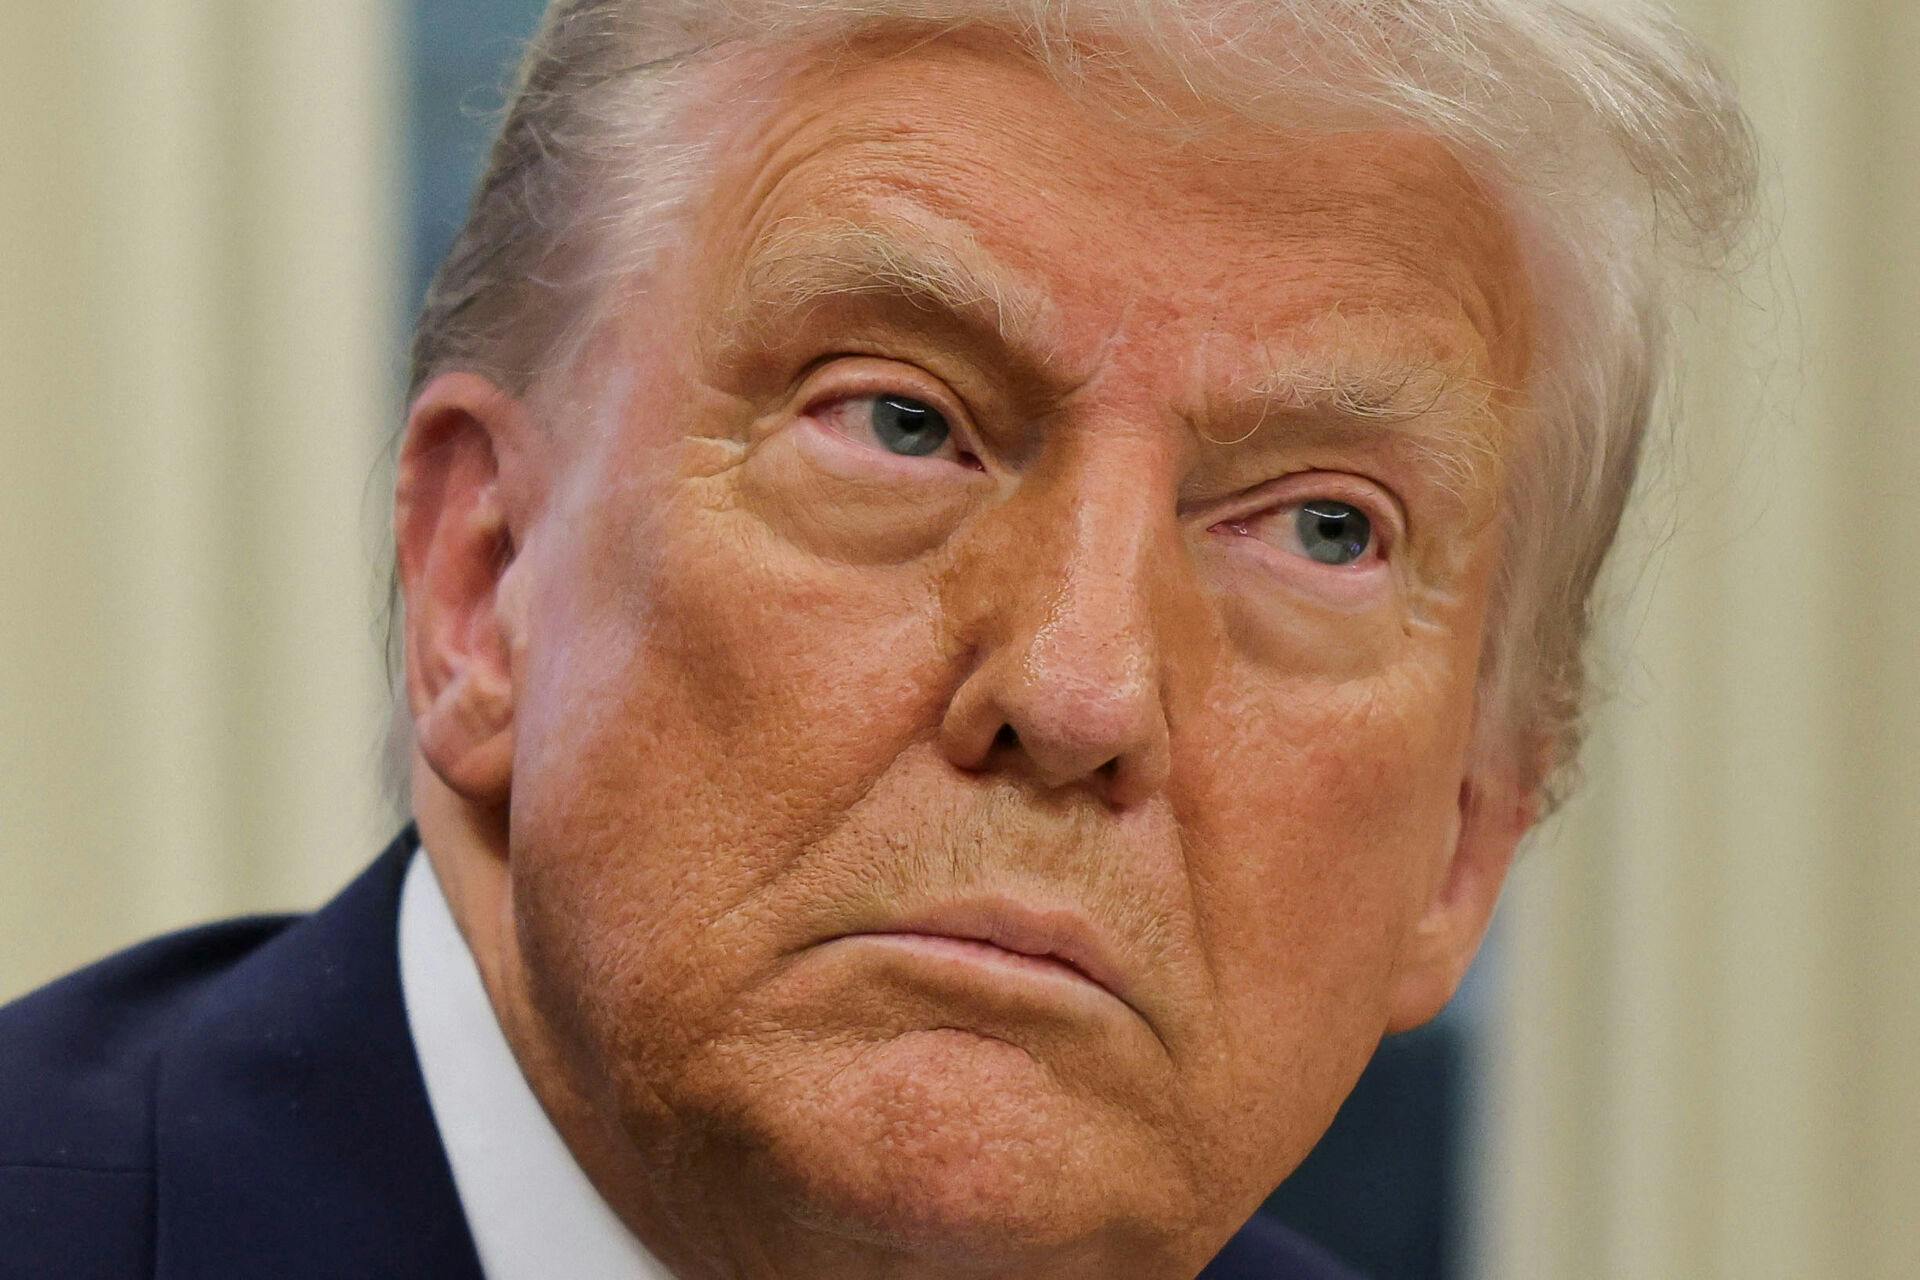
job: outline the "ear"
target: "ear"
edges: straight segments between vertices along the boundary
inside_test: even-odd
[[[418,749],[438,777],[459,796],[484,809],[504,806],[510,793],[515,695],[515,651],[525,632],[515,558],[524,538],[511,497],[526,490],[525,478],[509,474],[527,454],[528,416],[518,401],[486,379],[470,373],[451,373],[433,380],[414,401],[398,461],[395,509],[397,559],[405,605],[406,684]]]
[[[1402,946],[1390,995],[1388,1034],[1410,1030],[1431,1021],[1452,998],[1481,944],[1518,845],[1538,816],[1537,790],[1523,783],[1517,770],[1491,769],[1469,773],[1459,788],[1456,833],[1451,854],[1430,887],[1423,912]]]

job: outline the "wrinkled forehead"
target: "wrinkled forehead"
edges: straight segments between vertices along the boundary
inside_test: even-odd
[[[1165,340],[1165,361],[1230,374],[1258,367],[1274,348],[1297,357],[1328,343],[1382,362],[1453,369],[1498,387],[1518,387],[1529,357],[1528,304],[1515,234],[1497,202],[1444,142],[1403,130],[1330,132],[1254,124],[1211,108],[1170,106],[1147,85],[1064,82],[1008,39],[969,32],[905,44],[871,43],[784,76],[772,106],[722,140],[720,170],[692,242],[702,246],[706,292],[757,307],[756,288],[828,294],[857,281],[858,258],[903,260],[926,276],[927,248],[956,291],[980,293],[1010,334],[1064,367],[1088,365],[1126,335]]]

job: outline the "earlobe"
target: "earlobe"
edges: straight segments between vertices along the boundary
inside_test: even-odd
[[[419,751],[442,782],[471,803],[490,808],[505,805],[511,782],[516,668],[513,656],[521,634],[519,541],[506,470],[518,456],[527,424],[521,404],[490,382],[473,374],[453,373],[434,380],[415,399],[399,459],[395,511],[395,536],[406,615],[407,690]]]
[[[1389,1003],[1388,1034],[1414,1029],[1433,1019],[1453,996],[1483,940],[1518,845],[1532,825],[1536,808],[1513,776],[1470,775],[1460,786],[1456,830],[1451,856],[1430,890],[1423,912],[1408,935],[1397,964]]]

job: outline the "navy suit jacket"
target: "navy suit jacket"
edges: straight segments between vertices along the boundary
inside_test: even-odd
[[[397,897],[416,838],[409,831],[330,905],[307,917],[253,918],[199,928],[136,946],[0,1009],[0,1277],[4,1280],[227,1280],[231,1277],[480,1280],[480,1268],[427,1100],[403,1007],[397,960]],[[1207,1280],[1351,1280],[1351,1274],[1279,1225],[1257,1218],[1203,1273]]]

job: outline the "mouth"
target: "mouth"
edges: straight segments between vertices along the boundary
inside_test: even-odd
[[[1130,1003],[1122,969],[1113,949],[1080,913],[1070,909],[1041,909],[1007,898],[984,898],[940,905],[873,927],[853,931],[841,937],[870,939],[896,945],[935,959],[992,966],[1092,987],[1124,1003]]]

